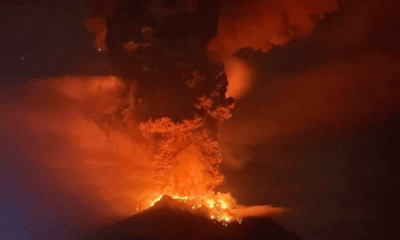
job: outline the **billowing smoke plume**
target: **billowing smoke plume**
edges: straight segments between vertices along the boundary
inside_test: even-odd
[[[384,54],[359,52],[350,55],[344,50],[362,43],[368,32],[365,28],[359,34],[358,23],[367,21],[380,1],[371,1],[345,13],[343,24],[323,23],[311,37],[310,42],[299,40],[298,45],[289,45],[291,40],[308,36],[327,13],[337,9],[337,1],[233,1],[217,3],[217,11],[223,6],[215,25],[215,33],[206,28],[214,25],[213,20],[204,26],[190,18],[199,9],[206,13],[203,3],[213,5],[216,1],[171,1],[171,7],[159,1],[142,1],[159,6],[152,16],[155,22],[145,22],[142,27],[133,20],[143,9],[129,6],[137,12],[120,12],[128,1],[110,1],[94,1],[94,15],[86,20],[86,28],[95,34],[97,49],[108,50],[112,61],[121,68],[124,78],[110,77],[68,77],[41,79],[31,83],[2,90],[0,109],[2,113],[1,135],[5,140],[1,150],[8,159],[15,159],[6,163],[27,178],[18,180],[25,189],[45,189],[42,194],[50,202],[56,198],[65,204],[59,212],[88,222],[100,216],[130,215],[145,206],[159,194],[176,194],[182,197],[222,197],[213,190],[223,179],[217,168],[222,160],[221,150],[215,135],[216,119],[225,120],[232,117],[233,100],[225,97],[247,97],[238,103],[232,119],[220,125],[218,138],[223,142],[228,162],[242,167],[247,157],[235,158],[235,144],[254,144],[312,128],[316,125],[328,124],[340,130],[347,124],[368,120],[383,119],[399,109],[393,102],[398,99],[398,84],[393,80],[399,69],[399,63]],[[262,58],[257,65],[269,65],[263,68],[232,57],[239,49],[248,47],[275,54],[275,59]],[[207,45],[217,59],[224,63],[228,84],[220,66],[204,75],[192,70],[207,71],[208,67],[200,64],[204,58],[202,51]],[[258,208],[239,208],[234,210],[242,217],[257,213],[272,214],[283,210],[265,207]],[[193,23],[195,33],[179,29],[177,22]],[[268,73],[264,82],[256,75],[264,70]],[[179,36],[166,44],[158,44],[171,36]],[[206,39],[192,35],[202,35],[201,29],[207,29]],[[67,205],[71,198],[80,203],[76,206]],[[184,13],[175,19],[166,17],[178,13]],[[212,200],[210,205],[218,204],[223,208],[223,204]],[[296,59],[297,50],[305,54]],[[189,2],[198,3],[182,8]],[[147,47],[155,43],[156,50]]]
[[[255,54],[248,59],[262,76],[254,80],[254,86],[244,98],[236,102],[234,116],[230,121],[219,125],[219,138],[223,151],[224,159],[222,163],[238,169],[230,176],[226,175],[227,181],[239,188],[245,182],[252,182],[242,188],[253,186],[263,189],[243,199],[250,201],[256,199],[263,201],[278,202],[292,210],[290,216],[282,221],[284,225],[298,231],[308,231],[308,236],[303,239],[314,239],[331,232],[340,231],[351,221],[351,229],[356,229],[360,235],[351,231],[342,238],[369,238],[362,223],[368,221],[380,221],[376,216],[392,209],[378,210],[379,203],[373,204],[369,201],[362,201],[365,192],[380,195],[370,188],[371,183],[380,185],[378,179],[387,177],[393,180],[389,167],[396,159],[372,154],[380,151],[376,139],[384,139],[387,121],[399,113],[399,63],[399,54],[396,43],[398,37],[394,29],[398,28],[398,5],[389,1],[372,1],[348,1],[342,8],[325,19],[308,38],[273,49],[266,54]],[[369,129],[382,127],[374,132]],[[385,180],[384,185],[392,180]]]
[[[246,63],[232,56],[239,50],[245,48],[250,48],[264,52],[268,52],[275,46],[285,45],[294,39],[308,36],[317,25],[317,23],[325,18],[325,15],[340,8],[337,0],[316,1],[280,0],[267,1],[261,0],[255,0],[253,1],[233,1],[223,6],[218,18],[218,32],[216,37],[208,44],[207,49],[214,53],[214,57],[224,62],[229,84],[227,95],[239,99],[249,91],[254,82],[255,75],[255,70]]]
[[[121,122],[119,130],[117,119],[112,130],[105,122],[113,120],[114,109],[121,105],[122,93],[125,87],[121,80],[114,77],[75,77],[40,79],[22,86],[18,85],[2,91],[2,98],[1,110],[3,114],[1,128],[2,137],[8,140],[3,143],[2,152],[10,159],[8,163],[29,179],[21,178],[16,180],[22,186],[27,185],[27,192],[31,189],[42,189],[44,196],[53,195],[53,201],[60,204],[66,196],[77,198],[81,202],[75,210],[69,209],[68,205],[58,208],[60,212],[68,215],[69,211],[75,212],[84,222],[100,216],[109,216],[128,215],[134,212],[141,195],[150,187],[154,167],[151,163],[151,151],[142,146],[140,142],[125,133]],[[81,215],[78,211],[89,212]],[[35,173],[42,172],[42,176]]]
[[[167,117],[146,122],[140,122],[134,118],[134,108],[131,101],[132,95],[125,96],[126,86],[121,80],[113,76],[95,77],[66,76],[59,78],[38,79],[28,84],[11,87],[2,92],[2,102],[0,108],[4,115],[1,126],[2,138],[7,139],[1,149],[3,156],[7,156],[6,166],[16,170],[18,174],[27,176],[16,180],[23,190],[41,194],[43,203],[52,203],[56,209],[52,212],[64,217],[56,219],[62,224],[81,225],[96,225],[109,218],[129,216],[152,205],[160,194],[167,194],[175,198],[188,199],[197,207],[202,206],[210,207],[210,213],[213,218],[230,220],[254,213],[254,211],[238,205],[230,194],[216,193],[214,188],[222,183],[223,177],[219,172],[218,166],[222,159],[219,143],[212,137],[213,133],[204,126],[208,119],[201,117],[175,122]],[[213,92],[214,98],[202,97],[196,106],[207,114],[221,120],[231,117],[232,105],[213,105],[219,93]],[[256,213],[263,215],[277,214],[284,209],[260,206]],[[77,201],[63,205],[72,197]],[[35,228],[42,228],[38,226],[28,226]]]
[[[238,1],[205,0],[167,1],[140,1],[136,5],[122,1],[88,1],[94,10],[92,15],[85,20],[85,27],[95,35],[95,43],[99,50],[106,50],[107,19],[113,19],[108,25],[117,24],[113,31],[125,31],[124,35],[119,33],[118,41],[122,41],[125,50],[129,52],[137,50],[140,45],[136,40],[128,36],[141,31],[142,37],[144,28],[135,30],[132,26],[132,19],[138,19],[142,18],[146,8],[153,9],[149,15],[154,20],[144,23],[151,25],[157,22],[154,35],[165,36],[172,39],[176,36],[184,37],[188,34],[198,35],[206,45],[197,43],[198,39],[189,41],[192,47],[199,49],[207,48],[214,59],[221,61],[225,64],[225,70],[229,81],[227,96],[238,99],[248,92],[253,83],[255,76],[255,72],[249,65],[234,57],[235,53],[241,49],[246,48],[268,52],[275,46],[284,45],[294,39],[308,36],[319,22],[324,19],[326,14],[339,9],[339,0],[316,1],[280,0],[267,1],[263,0]],[[182,45],[179,41],[175,41],[175,45]],[[109,43],[115,41],[109,36]],[[215,32],[209,29],[217,28]]]
[[[269,51],[275,46],[283,45],[297,37],[304,37],[310,34],[319,21],[323,20],[326,14],[338,9],[338,0],[317,1],[311,0],[306,1],[292,0],[276,0],[270,1],[254,0],[252,1],[233,1],[227,4],[222,8],[219,19],[218,30],[218,35],[208,46],[208,50],[219,52],[223,54],[233,54],[243,48],[251,48],[265,52]]]
[[[204,66],[202,52],[211,38],[216,36],[207,49],[215,51],[217,59],[224,61],[231,87],[228,94],[237,98],[247,92],[253,77],[251,70],[237,60],[226,62],[224,57],[244,47],[267,51],[273,46],[287,43],[295,36],[303,36],[311,31],[317,21],[322,19],[321,14],[336,9],[336,3],[299,5],[296,1],[292,3],[281,1],[268,2],[258,1],[229,3],[221,1],[172,1],[170,6],[162,1],[143,1],[139,4],[122,1],[87,1],[94,11],[85,21],[86,28],[95,35],[95,45],[100,50],[109,50],[114,63],[121,66],[126,81],[113,77],[69,77],[42,79],[23,86],[17,86],[4,92],[5,103],[0,107],[6,115],[3,120],[2,135],[11,139],[10,146],[2,148],[7,154],[17,159],[33,159],[37,167],[49,169],[55,179],[52,183],[64,190],[67,196],[77,196],[86,204],[97,207],[99,215],[130,215],[154,193],[164,193],[201,196],[194,187],[202,184],[204,190],[211,191],[223,180],[217,168],[222,159],[220,148],[212,130],[215,126],[212,119],[224,120],[232,117],[233,101],[225,96],[226,88],[226,79],[220,67]],[[146,19],[141,15],[149,13],[145,9],[153,9],[148,18],[152,20],[136,27],[137,20]],[[218,42],[232,41],[234,45],[225,45],[230,49],[218,48]],[[14,167],[26,170],[30,163],[16,162]],[[161,44],[154,40],[174,40],[173,45]],[[183,22],[193,24],[185,30],[182,26]],[[191,71],[197,67],[206,74]],[[12,147],[12,143],[18,144],[19,152]],[[261,39],[266,45],[261,46],[257,41]],[[316,20],[308,15],[321,16]],[[43,176],[41,182],[46,182],[47,176]],[[175,74],[176,66],[182,66],[183,70],[179,68]],[[208,28],[215,26],[215,33]],[[236,77],[241,84],[235,85]],[[295,11],[302,13],[295,17]],[[235,24],[233,29],[227,23]],[[200,40],[192,35],[200,35]],[[196,180],[191,182],[184,179]]]
[[[339,20],[344,24],[337,24],[334,18],[320,26],[312,36],[308,38],[306,43],[301,43],[275,50],[265,58],[260,59],[266,65],[256,63],[265,75],[258,81],[257,86],[245,100],[241,101],[235,111],[235,118],[227,124],[220,124],[221,141],[234,143],[253,144],[264,141],[271,141],[282,136],[306,131],[318,125],[330,125],[338,131],[354,123],[382,121],[390,115],[398,111],[398,87],[399,61],[385,53],[381,53],[367,45],[366,39],[371,38],[370,34],[375,34],[371,29],[373,25],[371,16],[384,4],[379,1],[368,1],[363,3],[355,1],[342,12]],[[370,24],[360,24],[362,22],[369,22]],[[236,131],[227,130],[233,127]]]

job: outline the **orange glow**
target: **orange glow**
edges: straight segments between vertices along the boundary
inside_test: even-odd
[[[160,194],[155,194],[153,198],[149,197],[144,205],[143,209],[149,208],[153,206],[165,195],[169,196],[173,199],[185,204],[187,210],[191,210],[195,213],[205,213],[211,219],[219,222],[226,223],[233,221],[240,221],[243,217],[254,216],[268,216],[277,215],[286,211],[285,209],[268,206],[263,206],[249,207],[238,205],[230,193],[223,193],[214,191],[214,189],[220,182],[220,176],[217,171],[217,177],[209,173],[210,160],[201,153],[196,146],[191,145],[179,153],[176,158],[179,163],[169,171],[164,172],[166,176],[160,184],[163,188]]]
[[[187,209],[194,211],[201,209],[201,212],[205,212],[212,220],[216,220],[219,222],[224,222],[228,223],[234,220],[240,221],[240,215],[235,215],[231,212],[231,208],[237,205],[232,206],[222,199],[211,199],[213,198],[204,199],[200,197],[198,198],[194,198],[186,196],[183,197],[179,196],[170,196],[171,198],[183,203],[187,204]],[[165,195],[159,195],[156,199],[152,201],[148,207],[152,207]],[[228,194],[219,197],[225,197],[230,199],[228,200],[234,201],[234,199]],[[217,194],[213,197],[218,198]]]
[[[236,204],[236,202],[229,193],[223,194],[219,193],[214,193],[207,196],[199,196],[194,198],[186,196],[183,197],[179,196],[169,196],[173,199],[185,204],[187,210],[194,212],[192,213],[206,214],[211,220],[215,220],[225,225],[233,221],[237,221],[240,225],[243,218],[254,216],[275,216],[289,211],[287,209],[269,206],[265,205],[261,206],[251,206],[249,207]],[[146,209],[154,206],[165,194],[161,194],[147,206],[143,208]]]
[[[307,70],[300,74],[290,74],[278,77],[276,81],[266,84],[264,89],[252,93],[251,97],[241,104],[241,107],[235,109],[235,118],[230,121],[220,125],[220,141],[234,143],[249,144],[261,141],[270,141],[285,135],[304,131],[319,125],[329,125],[338,131],[355,124],[382,121],[394,113],[398,112],[398,96],[399,88],[396,76],[400,69],[400,63],[381,54],[363,54],[335,59],[320,68]],[[268,91],[268,99],[263,95]],[[259,109],[269,109],[263,111]]]
[[[248,47],[266,52],[276,45],[283,45],[297,37],[302,37],[308,35],[315,27],[318,21],[321,21],[327,13],[338,9],[338,0],[332,0],[317,1],[313,0],[272,0],[268,1],[258,0],[252,1],[233,1],[225,5],[219,15],[218,26],[218,34],[209,44],[207,48],[221,56],[230,56],[240,49]]]
[[[108,30],[107,27],[107,21],[105,17],[88,16],[84,22],[85,27],[88,31],[94,34],[95,38],[94,44],[96,48],[98,51],[102,51],[107,50],[107,48],[105,42],[107,35]]]
[[[224,66],[227,77],[228,83],[226,95],[228,97],[232,97],[237,100],[246,94],[250,89],[253,83],[255,76],[255,70],[247,64],[240,60],[235,58],[231,58],[231,59],[226,61]]]
[[[316,26],[318,21],[322,21],[327,13],[338,9],[338,0],[332,0],[317,1],[309,0],[274,0],[268,1],[257,0],[253,1],[233,1],[225,5],[219,14],[217,36],[208,43],[207,48],[212,54],[215,59],[224,63],[225,72],[226,72],[228,83],[226,97],[232,97],[237,100],[245,95],[250,89],[253,84],[255,76],[255,71],[247,64],[233,57],[238,50],[245,48],[251,48],[265,52],[269,51],[275,46],[284,45],[296,38],[300,38],[309,35]]]
[[[244,207],[236,204],[236,200],[228,193],[221,193],[213,190],[224,180],[218,169],[222,156],[218,141],[214,140],[203,126],[204,121],[200,119],[186,120],[180,123],[175,123],[166,118],[139,124],[129,115],[124,115],[123,119],[115,117],[116,109],[126,101],[122,96],[125,85],[117,78],[112,76],[102,77],[65,77],[54,79],[37,80],[21,90],[9,92],[20,94],[8,104],[0,104],[0,110],[9,113],[2,119],[3,129],[1,133],[20,140],[25,153],[39,165],[51,169],[54,176],[52,184],[59,187],[60,191],[66,192],[92,208],[102,217],[126,217],[153,206],[163,195],[167,195],[187,205],[188,209],[196,213],[200,212],[219,222],[228,222],[241,219]],[[163,141],[155,141],[152,135],[161,133]]]

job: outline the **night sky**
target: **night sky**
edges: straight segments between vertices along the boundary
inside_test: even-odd
[[[7,87],[18,85],[22,85],[30,80],[46,76],[81,75],[100,75],[113,73],[106,53],[99,53],[94,46],[92,35],[86,31],[82,23],[82,19],[89,11],[83,2],[77,1],[1,1],[0,10],[0,42],[0,60],[1,88],[7,92]],[[78,203],[71,195],[61,193],[51,182],[54,178],[45,167],[35,164],[35,160],[28,157],[16,156],[9,152],[19,151],[22,146],[3,134],[1,140],[3,147],[1,151],[1,192],[0,203],[2,224],[0,232],[0,239],[44,239],[36,236],[45,233],[51,235],[69,236],[71,232],[70,224],[76,228],[76,224],[71,224],[75,219],[65,221],[71,213],[78,210],[67,207]],[[69,212],[60,219],[59,213],[60,205]],[[3,97],[9,94],[2,92]],[[8,145],[12,148],[5,149]],[[34,181],[38,184],[30,184]]]
[[[1,32],[2,36],[1,41],[1,72],[2,76],[29,76],[33,77],[50,76],[68,74],[106,74],[111,72],[109,64],[106,63],[107,57],[103,54],[98,53],[94,47],[92,35],[86,31],[82,24],[83,18],[89,10],[85,8],[85,4],[78,1],[2,1],[1,10]]]
[[[316,28],[311,35],[283,46],[276,47],[267,53],[243,51],[244,58],[256,69],[258,74],[249,92],[237,102],[233,118],[219,126],[219,135],[225,160],[221,168],[226,180],[221,190],[229,190],[240,204],[267,204],[290,208],[292,213],[276,218],[277,222],[304,239],[384,239],[396,230],[395,221],[389,220],[396,217],[397,201],[396,192],[397,170],[395,166],[398,156],[400,77],[399,16],[400,5],[394,1],[362,0],[349,0],[341,9],[328,15]],[[83,26],[83,18],[89,11],[81,1],[4,1],[0,2],[0,69],[1,105],[12,102],[13,91],[31,93],[37,90],[29,88],[29,83],[43,77],[76,76],[100,76],[117,74],[118,70],[108,60],[107,52],[98,52],[94,45],[94,38]],[[88,225],[88,221],[96,218],[96,210],[89,207],[93,199],[81,199],[62,182],[52,184],[57,174],[24,151],[24,140],[36,134],[20,132],[14,134],[7,130],[12,123],[7,112],[1,112],[4,122],[0,126],[0,220],[0,239],[28,239],[36,234],[70,236],[72,231]],[[44,138],[43,146],[62,151],[66,149],[57,145],[57,136]]]

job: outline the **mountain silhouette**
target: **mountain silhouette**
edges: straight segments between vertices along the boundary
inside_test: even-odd
[[[235,221],[228,224],[224,224],[210,218],[204,214],[198,213],[195,214],[187,208],[186,204],[164,195],[161,200],[152,207],[124,220],[102,228],[92,235],[86,236],[81,240],[117,240],[122,239],[126,240],[131,239],[223,239],[264,239],[297,240],[301,239],[293,233],[289,232],[281,227],[272,220],[268,218],[245,218],[240,223]]]

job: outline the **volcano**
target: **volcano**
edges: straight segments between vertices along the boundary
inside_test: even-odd
[[[281,227],[270,218],[253,217],[229,223],[219,222],[211,219],[202,213],[203,209],[198,209],[194,211],[183,202],[175,200],[168,196],[163,196],[154,206],[126,219],[108,226],[104,227],[93,234],[84,237],[82,240],[129,239],[228,239],[281,239],[296,240],[301,239],[293,233],[289,232]]]

